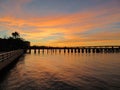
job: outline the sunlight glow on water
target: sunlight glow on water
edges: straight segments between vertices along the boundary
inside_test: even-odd
[[[49,53],[46,52],[38,54],[39,53],[34,54],[32,50],[32,53],[30,54],[26,54],[25,56],[21,57],[19,61],[17,62],[15,66],[13,66],[3,77],[2,75],[3,80],[0,81],[0,90],[120,90],[120,70],[119,72],[120,67],[120,63],[119,56],[120,58],[120,53],[106,53],[108,54],[100,53],[99,54],[93,53],[83,53],[85,54],[79,53],[63,53],[63,50],[62,53],[53,53],[49,52]]]

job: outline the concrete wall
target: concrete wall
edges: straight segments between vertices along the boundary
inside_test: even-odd
[[[5,53],[1,53],[0,56],[0,70],[1,70],[7,66],[11,63],[17,58],[24,53],[23,50],[17,50],[8,52]]]

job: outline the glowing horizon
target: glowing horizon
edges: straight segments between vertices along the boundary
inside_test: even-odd
[[[80,46],[111,45],[120,45],[120,1],[118,0],[75,0],[77,1],[69,0],[0,0],[0,38],[1,38],[5,36],[10,36],[11,32],[12,32],[16,31],[20,33],[21,37],[22,37],[31,42],[31,45],[35,45],[54,46]]]

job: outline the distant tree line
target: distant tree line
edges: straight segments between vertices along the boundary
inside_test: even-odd
[[[4,51],[8,51],[20,49],[24,49],[29,48],[30,44],[30,42],[28,41],[26,41],[22,38],[20,38],[20,34],[17,32],[13,32],[12,35],[12,37],[4,38],[0,38],[0,52]]]

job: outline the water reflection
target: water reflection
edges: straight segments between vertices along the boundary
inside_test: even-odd
[[[10,69],[8,73],[4,73],[6,75],[2,81],[0,81],[0,90],[48,90],[119,90],[120,88],[120,70],[119,72],[120,64],[120,59],[119,61],[120,54],[118,53],[98,53],[100,54],[94,53],[72,53],[74,52],[78,52],[77,50],[75,51],[71,49],[68,54],[68,50],[64,51],[65,50],[40,50],[40,52],[35,54],[34,51],[31,51],[31,54],[26,54],[26,56],[25,57],[20,59],[18,63],[11,69]]]

